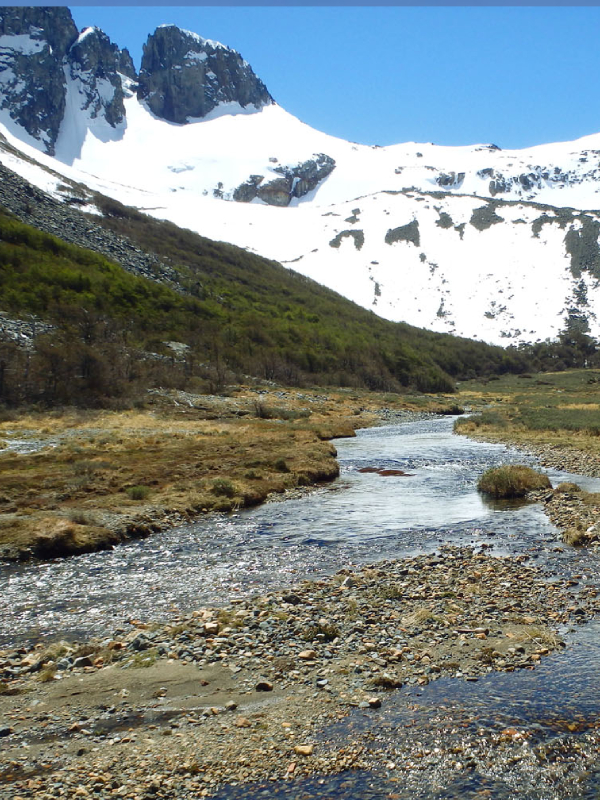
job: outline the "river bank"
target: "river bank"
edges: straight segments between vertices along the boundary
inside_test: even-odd
[[[532,670],[561,645],[559,627],[583,622],[600,611],[596,588],[562,580],[549,582],[541,571],[527,564],[527,558],[499,558],[467,549],[443,548],[436,554],[379,563],[357,570],[344,569],[328,579],[310,581],[218,608],[202,608],[162,626],[131,622],[103,640],[5,649],[1,654],[0,734],[3,738],[0,774],[0,799],[60,797],[189,798],[213,794],[221,784],[297,778],[377,765],[377,753],[365,750],[360,739],[335,745],[319,741],[319,729],[357,708],[376,715],[392,688],[423,686],[443,675],[474,682],[494,671]]]
[[[355,435],[354,430],[417,411],[449,411],[453,405],[450,399],[430,397],[405,397],[353,391],[323,392],[239,387],[228,396],[209,396],[156,390],[149,395],[145,408],[119,412],[70,410],[52,413],[6,413],[0,424],[0,560],[47,559],[106,549],[129,539],[144,537],[190,520],[209,511],[229,511],[258,504],[275,495],[336,478],[340,471],[330,439]]]
[[[543,467],[595,478],[600,477],[600,406],[598,402],[598,374],[591,370],[572,370],[541,375],[507,376],[485,383],[474,381],[462,386],[459,398],[464,405],[471,407],[474,413],[455,424],[455,432],[483,442],[500,443],[535,457]],[[565,542],[570,545],[600,547],[600,494],[583,491],[574,483],[555,487],[553,492],[535,492],[533,497],[542,503],[549,518],[561,531]],[[518,454],[513,462],[518,463]]]

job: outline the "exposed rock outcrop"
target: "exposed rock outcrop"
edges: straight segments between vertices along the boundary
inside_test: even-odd
[[[287,206],[293,198],[301,198],[317,187],[319,183],[332,173],[335,168],[335,161],[327,154],[315,154],[313,158],[293,166],[282,166],[276,167],[272,170],[282,176],[265,183],[263,175],[251,175],[247,181],[236,188],[233,194],[233,199],[239,202],[250,202],[257,197],[269,205]]]
[[[33,138],[41,142],[50,154],[54,154],[54,147],[65,110],[66,82],[63,70],[63,61],[72,43],[77,39],[78,31],[67,8],[57,7],[0,7],[0,87],[1,91],[0,108],[8,110],[12,119],[25,129]]]
[[[121,51],[99,28],[86,28],[69,50],[68,57],[71,78],[75,81],[79,81],[79,93],[81,97],[81,109],[88,112],[93,119],[103,115],[110,125],[114,127],[123,121],[125,114],[123,87],[119,73],[125,68],[127,77],[135,77],[135,72],[131,58],[127,50]]]
[[[11,117],[18,124],[52,156],[55,151],[55,146],[65,113],[68,81],[74,81],[74,91],[79,100],[81,109],[88,112],[93,119],[102,115],[113,128],[124,118],[123,91],[119,72],[134,79],[135,71],[130,55],[110,42],[109,38],[97,28],[88,28],[80,36],[67,7],[6,7],[0,9],[0,108],[8,110]]]
[[[172,25],[159,27],[148,39],[144,47],[139,80],[138,97],[146,102],[151,111],[158,117],[175,123],[184,124],[191,118],[203,118],[221,103],[235,102],[244,107],[253,106],[257,109],[274,102],[266,87],[239,53],[224,46]]]
[[[465,178],[465,172],[461,172],[457,173],[453,171],[448,173],[440,173],[436,179],[436,183],[441,187],[452,187],[457,188],[461,186]]]

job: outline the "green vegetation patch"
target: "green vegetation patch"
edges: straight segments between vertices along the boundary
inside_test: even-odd
[[[577,218],[581,224],[580,230],[570,229],[567,233],[564,240],[566,250],[570,257],[570,270],[575,278],[580,278],[583,272],[589,272],[595,279],[600,279],[600,248],[598,241],[600,234],[600,222],[586,215],[581,215]]]
[[[489,469],[479,479],[477,487],[480,492],[499,498],[513,498],[524,497],[527,493],[539,489],[552,488],[548,476],[524,465],[507,465],[501,467]]]
[[[595,407],[587,409],[582,407],[572,408],[524,407],[516,417],[514,421],[528,430],[535,431],[560,431],[584,431],[596,436],[600,436],[600,411]]]
[[[152,386],[216,393],[249,375],[290,385],[353,386],[396,393],[412,386],[422,392],[454,391],[454,379],[524,369],[529,365],[523,355],[478,342],[384,320],[309,279],[234,246],[217,243],[104,198],[97,198],[103,226],[163,260],[179,277],[178,288],[134,275],[96,253],[71,245],[19,222],[0,209],[0,309],[17,318],[31,314],[54,325],[54,331],[38,336],[32,353],[9,341],[0,341],[0,402],[14,406],[24,403],[98,405],[127,402]],[[417,221],[396,230],[399,238],[418,243]],[[171,340],[188,346],[177,353],[166,345]],[[355,243],[359,231],[351,231]]]
[[[139,501],[144,500],[148,497],[151,491],[150,487],[142,485],[130,486],[126,491],[127,494],[130,499]]]

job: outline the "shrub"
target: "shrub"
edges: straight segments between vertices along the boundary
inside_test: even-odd
[[[74,511],[69,514],[69,520],[73,523],[79,525],[84,525],[91,526],[98,525],[98,520],[92,515],[84,511]]]
[[[126,490],[128,497],[132,500],[143,500],[147,498],[150,492],[150,487],[145,486],[141,485],[138,485],[130,487]]]
[[[477,487],[480,492],[499,498],[524,497],[528,492],[538,489],[551,488],[550,480],[546,475],[524,465],[507,465],[501,467],[489,469],[480,477]]]
[[[232,482],[227,479],[223,479],[219,478],[214,480],[212,486],[212,493],[218,496],[227,497],[232,498],[235,494],[235,488]]]
[[[318,637],[322,638],[323,641],[330,642],[339,637],[340,635],[340,630],[337,625],[323,622],[319,622],[315,624],[307,626],[301,634],[301,638],[305,641],[312,642]]]
[[[484,426],[488,426],[500,428],[507,428],[507,420],[502,414],[496,411],[487,410],[480,413],[470,415],[462,418],[455,421],[454,426],[455,432],[459,433],[463,431],[472,431]]]
[[[587,532],[575,527],[572,527],[565,530],[562,534],[562,538],[565,543],[573,547],[582,547],[590,543],[590,538]]]
[[[563,482],[556,487],[555,492],[558,493],[570,494],[580,492],[581,488],[576,483],[570,482]]]
[[[287,463],[284,458],[280,458],[275,461],[274,465],[274,469],[280,472],[285,473],[289,473],[290,469]]]
[[[400,599],[405,597],[405,593],[399,586],[392,584],[388,584],[380,587],[378,591],[379,596],[385,599]]]

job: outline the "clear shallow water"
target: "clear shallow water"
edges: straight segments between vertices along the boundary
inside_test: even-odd
[[[360,431],[356,438],[336,441],[342,471],[339,480],[305,497],[268,504],[233,515],[211,515],[199,521],[114,550],[44,563],[0,567],[0,643],[33,636],[78,638],[85,635],[109,633],[128,619],[168,619],[177,613],[290,584],[302,578],[326,574],[343,567],[434,550],[444,542],[490,547],[493,553],[525,552],[550,564],[554,570],[585,571],[586,557],[572,550],[554,554],[559,535],[537,504],[500,509],[483,501],[475,489],[478,476],[490,466],[516,459],[503,445],[482,444],[452,434],[453,418],[440,418]],[[402,469],[410,475],[385,477],[358,471],[365,467]],[[571,478],[566,473],[549,473],[554,483]],[[576,478],[591,488],[600,482]]]
[[[339,797],[366,800],[444,800],[480,800],[487,797],[496,800],[597,800],[600,795],[600,770],[599,749],[600,622],[592,622],[568,637],[570,648],[547,658],[534,670],[515,673],[494,673],[474,683],[444,677],[422,688],[407,688],[386,695],[382,709],[376,713],[356,711],[321,734],[321,743],[343,743],[349,736],[382,755],[381,761],[387,767],[374,772],[361,771],[289,783],[224,788],[217,796],[221,800],[284,798],[308,800]],[[415,768],[404,771],[408,763]]]
[[[328,574],[342,567],[434,550],[443,542],[489,548],[492,554],[526,553],[551,575],[578,575],[580,585],[600,580],[598,555],[562,547],[559,536],[538,505],[500,506],[483,502],[475,487],[478,476],[488,467],[507,462],[536,463],[499,445],[480,444],[451,434],[453,419],[443,418],[363,431],[354,439],[336,441],[342,470],[339,480],[304,498],[268,504],[233,516],[214,515],[199,522],[106,552],[37,565],[0,567],[0,643],[34,635],[67,637],[110,632],[128,618],[157,619],[230,598],[291,584],[302,577]],[[445,677],[422,688],[407,688],[388,694],[380,712],[356,712],[322,734],[323,746],[357,737],[381,756],[385,769],[261,786],[225,787],[218,797],[224,800],[359,798],[363,800],[481,800],[598,800],[600,796],[600,622],[592,622],[569,634],[570,648],[547,658],[533,671],[491,674],[475,684]],[[550,471],[553,484],[570,479],[595,490],[600,482]],[[358,471],[365,467],[402,469],[410,475],[385,477]],[[518,738],[498,743],[505,730],[516,730]]]

